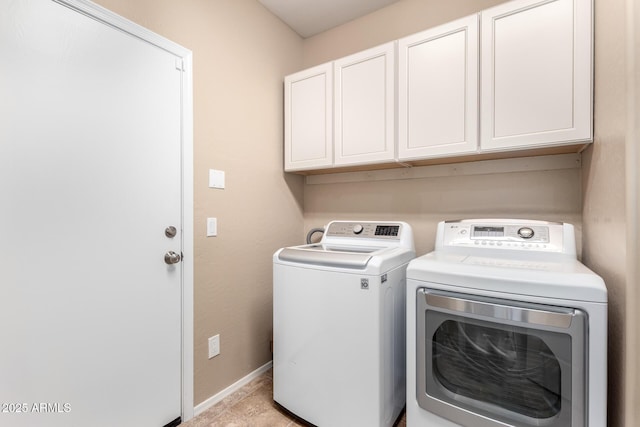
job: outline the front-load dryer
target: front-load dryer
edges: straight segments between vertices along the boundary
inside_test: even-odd
[[[273,256],[273,384],[274,400],[286,409],[309,422],[321,427],[391,427],[405,405],[405,332],[406,266],[415,255],[412,228],[405,222],[375,222],[335,221],[327,224],[321,243],[279,249]]]
[[[500,426],[597,427],[606,426],[607,354],[607,293],[603,280],[576,259],[574,228],[569,224],[523,220],[482,219],[442,222],[438,224],[435,251],[411,261],[407,271],[407,427],[495,427]]]

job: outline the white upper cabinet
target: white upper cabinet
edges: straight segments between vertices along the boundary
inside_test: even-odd
[[[335,94],[334,113],[334,137],[335,151],[334,162],[336,166],[376,163],[394,161],[395,155],[394,87],[395,83],[394,70],[394,47],[396,43],[392,42],[334,61]]]
[[[467,158],[475,154],[484,154],[483,158],[546,154],[578,150],[593,139],[593,47],[592,0],[512,0],[473,15],[285,77],[285,171],[300,171],[368,165],[373,169],[379,164],[418,165],[423,160],[451,157]]]
[[[481,147],[483,151],[491,151],[586,142],[592,140],[592,5],[590,0],[514,0],[481,12]]]
[[[328,63],[285,77],[285,157],[284,161],[285,171],[319,169],[333,166],[333,93],[332,64]]]
[[[447,156],[464,153],[474,153],[478,147],[478,15],[474,15],[398,40],[398,155],[400,160],[411,160]]]

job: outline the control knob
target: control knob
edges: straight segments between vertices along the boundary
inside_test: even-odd
[[[359,224],[355,224],[353,228],[353,232],[354,234],[358,234],[362,233],[363,229],[363,226]]]
[[[534,235],[534,231],[532,228],[528,227],[522,227],[517,232],[520,237],[524,239],[529,239],[533,237]]]

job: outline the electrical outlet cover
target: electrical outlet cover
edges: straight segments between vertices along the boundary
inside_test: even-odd
[[[220,354],[220,335],[216,335],[209,338],[208,341],[209,358],[212,358]]]

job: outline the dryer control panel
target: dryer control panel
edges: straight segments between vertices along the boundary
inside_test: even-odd
[[[474,220],[446,221],[439,224],[436,242],[436,249],[461,248],[496,249],[514,251],[528,251],[575,254],[575,240],[573,228],[570,224],[530,220],[502,219],[478,219]]]

